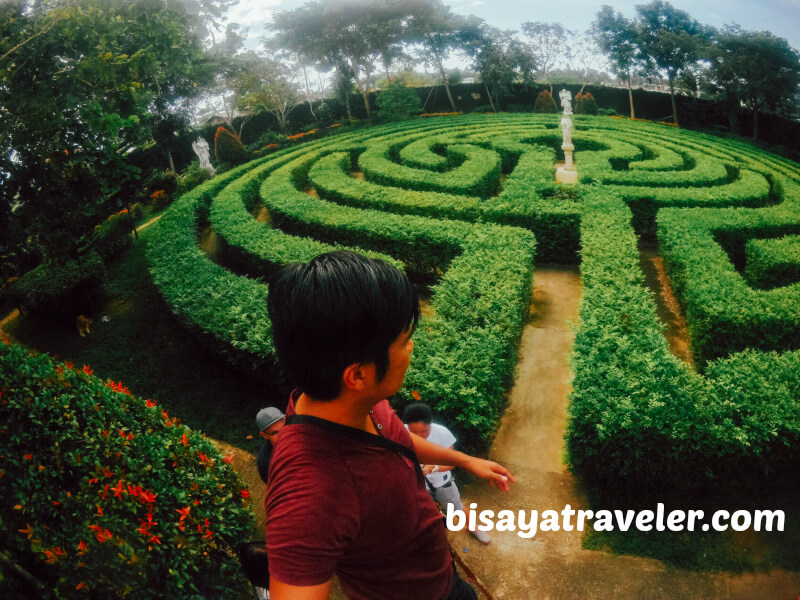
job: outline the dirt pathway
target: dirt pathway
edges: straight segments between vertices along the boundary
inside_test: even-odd
[[[491,449],[491,458],[508,467],[518,480],[509,493],[499,493],[482,482],[461,485],[465,507],[477,503],[477,510],[510,511],[561,510],[569,503],[573,509],[588,508],[585,497],[562,461],[567,402],[572,374],[566,360],[574,338],[568,322],[577,322],[581,285],[577,269],[539,267],[536,271],[530,321],[523,331],[515,385],[511,391],[509,405]],[[761,598],[795,600],[800,592],[800,576],[794,573],[778,572],[739,576],[690,572],[671,568],[656,560],[582,549],[580,532],[538,532],[530,539],[521,538],[514,532],[492,532],[492,544],[483,547],[462,531],[449,533],[452,547],[460,549],[460,556],[496,600],[553,600],[587,598],[595,600],[697,599],[709,600]]]

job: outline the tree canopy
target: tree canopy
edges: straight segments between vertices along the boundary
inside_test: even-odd
[[[800,53],[791,47],[786,40],[765,32],[746,31],[737,26],[728,26],[716,34],[716,42],[711,51],[711,66],[707,74],[707,86],[710,92],[726,104],[732,115],[732,125],[738,114],[743,103],[753,110],[753,138],[758,140],[758,112],[761,107],[766,106],[791,110],[795,107],[800,83]]]
[[[675,94],[674,87],[675,81],[687,67],[698,59],[698,50],[707,31],[686,12],[675,8],[664,0],[654,0],[648,4],[636,6],[637,17],[634,23],[637,44],[650,70],[665,73],[669,82],[674,121],[679,127],[679,119],[675,102]]]
[[[188,100],[211,81],[212,74],[202,46],[216,17],[226,2],[209,0],[157,3],[146,0],[67,0],[63,2],[12,0],[0,5],[0,174],[1,238],[24,230],[29,239],[14,240],[45,257],[58,260],[77,257],[81,240],[94,225],[125,203],[140,174],[126,158],[133,149],[152,142],[159,123],[188,109]]]

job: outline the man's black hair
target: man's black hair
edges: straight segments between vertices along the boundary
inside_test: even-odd
[[[432,423],[432,410],[426,403],[412,403],[406,407],[403,414],[403,422],[407,424],[422,422],[428,425]]]
[[[323,401],[335,399],[340,393],[342,372],[350,365],[356,363],[375,364],[379,382],[386,374],[389,363],[389,348],[402,332],[415,328],[420,316],[419,302],[416,290],[406,275],[393,266],[379,259],[371,259],[349,251],[337,251],[319,255],[308,263],[287,265],[275,274],[269,282],[268,308],[278,360],[293,384],[313,399]]]

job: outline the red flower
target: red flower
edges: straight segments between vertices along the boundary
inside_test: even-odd
[[[87,375],[92,375],[93,373],[93,369],[91,369],[89,365],[84,364],[83,367],[83,372]]]
[[[24,454],[24,459],[27,460],[31,460],[32,458],[32,454],[26,454],[25,456]]]
[[[183,445],[188,446],[189,444],[189,440],[185,433],[184,433],[181,440],[183,444]]]
[[[41,551],[47,556],[47,564],[53,564],[58,562],[60,556],[66,556],[66,552],[59,547],[55,547],[48,550]]]
[[[116,498],[121,498],[122,494],[124,491],[123,485],[123,481],[120,479],[116,487],[112,489]]]
[[[152,407],[156,406],[157,402],[150,400],[152,399],[147,399],[145,402],[146,406],[148,407]]]
[[[71,370],[74,368],[74,364],[73,363],[69,361],[65,361],[64,365],[69,369]]]
[[[88,552],[88,548],[87,544],[83,541],[80,541],[78,545],[78,554],[80,555],[84,554]]]
[[[154,503],[157,495],[152,493],[150,490],[146,490],[141,493],[140,498],[143,502],[148,503]]]
[[[246,499],[250,497],[251,494],[250,493],[247,489],[242,489],[241,494],[242,498]]]
[[[112,539],[113,537],[112,533],[108,529],[104,529],[97,525],[89,525],[89,528],[94,532],[97,539],[99,543],[104,543]]]
[[[106,467],[104,467],[103,470],[103,475],[106,477],[110,477],[114,475],[114,472],[112,472]]]
[[[96,516],[100,516],[100,517],[104,516],[104,513],[100,505],[96,505],[97,509],[97,511]]]
[[[181,508],[175,510],[181,514],[181,520],[182,520],[188,517],[190,511],[190,507],[186,507],[181,509]]]
[[[234,458],[233,454],[231,454],[224,457],[224,462],[228,464],[232,464]]]

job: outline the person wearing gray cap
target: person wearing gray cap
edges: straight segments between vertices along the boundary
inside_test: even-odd
[[[259,452],[257,460],[257,466],[259,474],[263,481],[267,484],[268,478],[270,461],[274,444],[276,443],[277,436],[283,426],[285,418],[285,414],[275,407],[266,407],[259,411],[256,418],[256,423],[261,436],[266,440]]]

